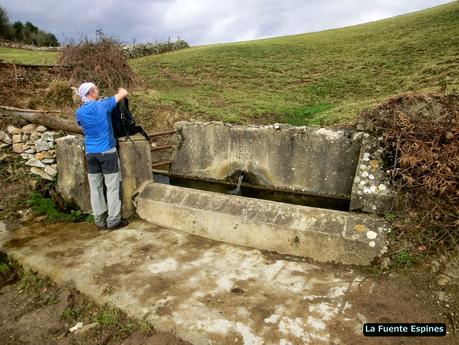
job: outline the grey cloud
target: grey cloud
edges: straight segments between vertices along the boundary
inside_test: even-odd
[[[97,29],[101,29],[106,33],[125,42],[142,42],[161,41],[179,36],[194,45],[229,42],[315,31],[355,24],[367,21],[380,19],[449,2],[444,0],[376,0],[372,1],[358,0],[331,0],[327,1],[311,0],[236,0],[225,2],[218,0],[134,0],[130,1],[120,0],[93,1],[89,0],[71,0],[67,1],[45,0],[32,1],[18,0],[2,0],[2,6],[6,8],[12,20],[30,21],[41,28],[56,34],[61,41],[68,37],[78,39],[83,35],[93,38]]]

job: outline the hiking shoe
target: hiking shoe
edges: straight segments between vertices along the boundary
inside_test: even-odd
[[[111,227],[107,227],[107,230],[110,231],[116,230],[121,228],[124,227],[130,223],[127,220],[123,219],[116,225]]]

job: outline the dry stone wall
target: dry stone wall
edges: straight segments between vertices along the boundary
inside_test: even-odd
[[[5,131],[0,131],[0,148],[9,148],[15,153],[20,155],[25,162],[26,165],[30,167],[30,173],[44,179],[52,181],[56,178],[57,172],[55,140],[62,135],[57,132],[48,130],[46,127],[33,124],[29,124],[20,128],[10,124]]]

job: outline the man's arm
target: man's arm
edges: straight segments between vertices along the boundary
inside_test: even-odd
[[[120,100],[124,98],[128,95],[128,91],[127,90],[123,88],[119,88],[117,94],[114,95],[116,103],[119,103]]]

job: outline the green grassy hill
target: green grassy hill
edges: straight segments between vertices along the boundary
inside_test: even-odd
[[[37,51],[21,49],[14,48],[0,47],[0,60],[11,63],[15,63],[35,65],[51,65],[55,64],[60,53],[56,52],[41,51]]]
[[[162,55],[145,57],[129,61],[135,72],[146,79],[147,90],[134,92],[132,104],[137,104],[136,114],[141,116],[145,124],[161,121],[161,117],[190,118],[205,120],[221,120],[240,123],[262,123],[285,122],[299,125],[306,124],[329,124],[350,122],[363,109],[393,94],[412,90],[416,91],[443,88],[451,89],[459,87],[459,1],[441,6],[381,21],[334,30],[254,41],[197,47]]]

